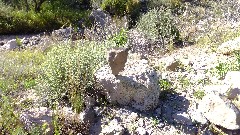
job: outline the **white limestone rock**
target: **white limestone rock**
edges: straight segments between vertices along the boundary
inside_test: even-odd
[[[191,118],[192,121],[195,122],[199,123],[203,125],[204,125],[208,123],[207,119],[204,117],[200,109],[199,110],[199,106],[198,103],[194,102],[192,102],[192,104],[188,109],[188,113]]]
[[[127,105],[141,111],[146,111],[154,109],[157,105],[159,101],[160,88],[158,84],[159,76],[158,76],[156,71],[155,71],[149,66],[147,61],[145,60],[138,60],[136,61],[128,61],[126,64],[124,71],[119,73],[119,75],[115,76],[113,75],[111,70],[109,66],[107,65],[101,68],[96,72],[95,77],[98,84],[99,85],[103,88],[103,93],[111,103],[123,105]]]
[[[199,109],[200,109],[202,113],[210,122],[223,127],[227,129],[234,130],[240,129],[240,112],[237,107],[233,104],[232,105],[231,101],[226,98],[226,97],[212,93],[207,93],[202,99],[200,103],[199,104]]]
[[[7,50],[13,50],[17,48],[18,48],[18,43],[17,45],[16,39],[13,39],[9,41],[1,47],[4,49]]]
[[[231,71],[227,72],[227,73],[224,80],[225,84],[228,84],[233,86],[234,87],[239,87],[240,85],[239,81],[240,83],[240,71]]]

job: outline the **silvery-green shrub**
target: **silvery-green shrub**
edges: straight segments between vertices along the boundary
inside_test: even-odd
[[[160,9],[153,9],[146,13],[147,14],[142,15],[137,25],[137,29],[145,34],[149,39],[156,40],[160,40],[163,44],[164,45],[168,44],[171,41],[178,41],[180,37],[180,36],[179,32],[174,23],[172,14],[171,13],[170,9],[162,8]]]
[[[83,108],[84,103],[83,102],[83,96],[86,90],[92,87],[94,82],[94,75],[95,71],[101,67],[106,61],[105,55],[107,47],[116,46],[115,42],[108,42],[100,44],[93,42],[88,41],[80,43],[74,47],[69,45],[59,45],[52,47],[50,51],[46,55],[46,61],[43,63],[42,68],[43,75],[40,78],[38,82],[40,88],[39,91],[43,98],[43,100],[47,100],[50,105],[56,102],[61,101],[64,96],[68,98],[72,106],[75,111],[80,112]]]

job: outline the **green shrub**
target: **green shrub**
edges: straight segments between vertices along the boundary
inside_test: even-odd
[[[139,0],[104,0],[101,5],[102,9],[107,11],[112,14],[120,16],[126,15],[129,14],[127,15],[135,14],[139,12],[140,5],[138,4],[140,4]]]
[[[9,97],[2,94],[0,96],[1,100],[0,101],[0,134],[10,134],[17,135],[22,134],[20,135],[25,135],[28,134],[24,131],[23,126],[20,121],[19,116],[14,110],[14,103],[13,99],[9,98]]]
[[[103,0],[102,5],[101,3],[101,8],[106,11],[110,13],[110,14],[115,16],[120,17],[126,16],[128,20],[129,27],[131,27],[135,26],[138,19],[140,15],[140,9],[141,5],[140,4],[140,0]]]
[[[35,84],[35,80],[39,74],[38,69],[39,65],[41,64],[44,59],[44,58],[43,54],[39,51],[26,50],[22,51],[11,51],[1,52],[0,55],[0,134],[1,134],[23,135],[28,134],[24,131],[22,123],[20,121],[19,116],[16,110],[16,109],[20,110],[24,106],[16,106],[16,102],[18,102],[17,98],[16,98],[19,94],[20,93],[26,89],[31,88],[36,85]]]
[[[0,11],[0,34],[4,34],[5,33],[3,32],[7,30],[9,26],[9,22],[11,21],[10,19],[11,13],[12,10],[13,12],[13,8],[5,5],[1,0],[0,3],[0,8],[1,6]]]
[[[172,86],[172,85],[169,81],[165,79],[161,79],[160,81],[159,79],[159,84],[161,89],[164,90],[170,90]]]
[[[159,87],[161,88],[161,92],[159,98],[162,100],[167,100],[168,95],[167,97],[167,95],[175,93],[172,83],[168,80],[166,79],[160,79],[159,82]]]
[[[94,74],[97,69],[105,63],[105,52],[107,48],[111,46],[117,46],[112,42],[108,44],[100,45],[95,42],[91,42],[85,41],[87,42],[81,43],[76,47],[72,47],[69,45],[63,45],[55,46],[48,52],[46,56],[46,61],[42,64],[43,74],[38,82],[40,89],[40,94],[49,101],[50,105],[55,103],[51,101],[57,101],[55,102],[61,101],[63,97],[67,96],[72,106],[75,111],[80,112],[83,108],[83,96],[86,90],[93,87],[94,81]]]
[[[204,91],[200,90],[198,90],[194,92],[193,96],[197,98],[198,99],[202,99],[206,94],[205,95]]]
[[[35,50],[36,51],[29,50],[26,50],[22,51],[17,51],[1,52],[0,57],[0,89],[6,94],[10,92],[13,93],[13,92],[29,88],[35,86],[35,80],[39,74],[39,70],[38,70],[40,65],[44,60],[44,56],[42,52]]]
[[[148,3],[148,8],[150,9],[159,8],[163,7],[171,9],[171,11],[175,12],[173,13],[178,13],[184,9],[184,3],[183,5],[182,0],[149,0]]]
[[[119,33],[115,34],[112,38],[112,39],[116,44],[118,47],[125,46],[125,44],[126,44],[128,39],[127,35],[127,31],[125,29],[121,29]]]
[[[240,71],[240,51],[234,51],[234,55],[236,58],[236,68],[234,68],[238,71]]]
[[[188,78],[184,76],[179,76],[179,77],[180,86],[184,89],[185,89],[190,86],[192,85],[191,80]]]
[[[61,24],[58,20],[57,21],[54,14],[50,12],[40,13],[36,13],[32,11],[31,12],[19,11],[13,11],[10,17],[5,17],[0,18],[0,32],[1,34],[20,33],[28,33],[45,31],[58,28],[63,25]]]
[[[89,11],[85,10],[78,10],[70,8],[56,8],[56,4],[55,6],[48,2],[43,3],[42,8],[40,12],[36,12],[32,10],[27,11],[23,10],[14,9],[14,8],[4,4],[0,0],[0,6],[2,7],[0,10],[0,34],[5,34],[30,33],[34,33],[38,32],[47,31],[60,28],[61,26],[66,25],[75,24],[79,19],[80,18],[87,18]]]
[[[239,58],[239,53],[238,55],[236,51],[235,53],[235,57],[236,59],[234,60],[221,62],[220,60],[218,64],[218,65],[213,68],[212,68],[208,71],[211,75],[212,73],[212,76],[217,76],[219,80],[220,79],[221,80],[225,78],[226,74],[230,71],[239,71],[240,64],[239,63],[240,59]]]
[[[7,16],[7,17],[12,13],[10,12],[14,9],[11,7],[6,5],[1,1],[3,0],[0,0],[0,8],[1,6],[0,11],[0,16],[2,17],[3,16]]]
[[[220,63],[215,67],[217,71],[217,73],[220,79],[224,79],[225,77],[225,76],[230,69],[230,68],[229,64],[225,63]]]
[[[147,13],[142,16],[139,21],[137,25],[137,29],[144,33],[148,38],[155,40],[160,40],[163,44],[164,45],[168,44],[172,42],[178,41],[180,38],[180,34],[173,21],[173,18],[171,13],[169,9],[164,8],[162,9],[155,9],[151,10]]]

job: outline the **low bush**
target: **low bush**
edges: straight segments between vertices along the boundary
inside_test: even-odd
[[[23,51],[15,51],[1,52],[0,55],[0,134],[19,134],[23,135],[27,134],[24,130],[22,124],[19,119],[18,110],[22,109],[23,106],[18,106],[17,107],[16,102],[18,102],[17,98],[19,94],[27,89],[31,88],[35,86],[35,80],[39,74],[38,70],[40,65],[44,59],[44,55],[39,51],[35,50],[36,51],[29,50],[25,50]]]
[[[159,86],[161,89],[160,97],[158,97],[162,100],[167,100],[167,98],[168,96],[166,95],[173,94],[177,91],[174,91],[175,89],[170,81],[166,79],[160,79],[159,82]]]
[[[175,42],[180,40],[180,34],[173,21],[173,18],[170,10],[165,8],[161,9],[153,9],[151,10],[147,13],[143,15],[142,16],[137,24],[137,29],[144,33],[146,36],[146,37],[155,41],[160,41],[164,47],[168,47],[165,45],[168,45]]]
[[[104,0],[101,5],[102,9],[107,11],[111,14],[114,15],[123,16],[129,14],[133,14],[137,12],[138,12],[138,11],[140,7],[139,3],[140,4],[139,0]]]
[[[1,52],[0,59],[0,88],[6,95],[10,92],[15,92],[18,90],[22,90],[33,87],[35,84],[35,80],[39,74],[39,70],[38,70],[40,65],[44,60],[44,55],[39,51],[23,50],[25,51],[19,51]]]
[[[95,42],[85,41],[87,42],[82,42],[77,45],[78,46],[72,47],[69,45],[61,45],[55,46],[48,52],[46,56],[46,60],[42,66],[43,74],[39,80],[38,83],[40,87],[40,93],[52,106],[55,102],[61,102],[63,99],[63,97],[67,97],[69,100],[72,106],[75,111],[80,112],[83,108],[84,104],[83,103],[83,96],[87,89],[92,88],[94,83],[94,74],[96,70],[106,62],[105,53],[107,48],[112,46],[116,46],[115,42],[110,42],[104,43],[100,45]]]
[[[219,80],[221,80],[225,79],[226,74],[230,71],[239,71],[240,69],[240,52],[238,51],[234,51],[234,55],[233,55],[235,59],[227,61],[223,61],[225,62],[220,61],[218,62],[218,66],[217,64],[214,68],[212,68],[208,71],[212,76],[217,77],[218,77]]]
[[[18,114],[15,112],[14,111],[14,103],[12,99],[2,94],[0,96],[1,97],[0,104],[0,134],[16,134],[26,135],[27,133],[25,132],[23,127],[20,121]]]
[[[159,84],[161,89],[164,90],[170,90],[172,86],[172,85],[168,80],[162,79],[160,81],[159,79]]]
[[[193,96],[198,99],[201,99],[206,95],[203,90],[198,90],[194,92]]]
[[[116,34],[110,39],[116,43],[116,46],[120,47],[125,45],[127,42],[128,41],[127,32],[125,29],[121,29],[119,33]]]
[[[140,15],[141,4],[140,0],[103,0],[101,6],[102,9],[110,13],[110,15],[120,17],[126,16],[128,20],[129,28],[131,28],[136,25],[136,23]]]
[[[182,0],[149,0],[148,3],[148,8],[151,9],[163,7],[168,8],[170,8],[172,11],[179,12],[179,10],[183,9],[184,6],[183,5]]]

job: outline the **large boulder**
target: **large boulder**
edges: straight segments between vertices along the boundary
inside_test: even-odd
[[[92,10],[92,12],[90,14],[89,18],[93,26],[93,30],[90,30],[86,29],[84,33],[86,38],[96,40],[101,40],[106,39],[108,34],[113,33],[115,33],[117,29],[110,15],[100,9],[96,9],[98,10]]]
[[[199,108],[203,114],[210,122],[223,127],[227,129],[233,130],[240,129],[240,111],[237,103],[235,102],[239,99],[240,91],[239,78],[240,72],[238,71],[231,71],[226,74],[226,75],[222,85],[208,85],[204,87],[205,94],[206,94],[202,99],[199,104]]]
[[[92,10],[91,14],[90,14],[89,18],[92,22],[93,23],[96,25],[97,25],[102,28],[104,28],[108,26],[108,24],[109,26],[112,20],[111,16],[100,9],[96,9],[98,10]]]
[[[1,47],[2,49],[7,50],[13,50],[18,48],[19,46],[17,43],[16,39],[11,39],[13,40],[10,40],[5,44]]]
[[[224,83],[230,87],[227,92],[226,95],[227,95],[229,99],[236,99],[239,95],[240,97],[240,86],[239,82],[240,78],[240,71],[230,71],[228,72],[227,73],[225,77],[224,82]]]
[[[227,72],[227,73],[225,77],[224,82],[226,84],[232,85],[234,87],[240,87],[239,81],[240,79],[240,71],[231,71]]]
[[[119,75],[115,76],[112,73],[112,72],[111,68],[107,65],[99,69],[95,74],[97,84],[103,89],[102,92],[107,98],[111,103],[130,106],[138,110],[142,111],[146,111],[154,109],[157,105],[159,100],[160,89],[158,83],[159,77],[156,71],[151,68],[148,64],[148,61],[144,60],[136,60],[134,61],[128,60],[125,67],[124,71],[120,72]]]
[[[240,112],[238,108],[228,99],[224,96],[219,95],[212,92],[213,93],[208,93],[204,96],[199,104],[199,108],[203,114],[210,122],[223,127],[227,129],[234,130],[240,129]]]

